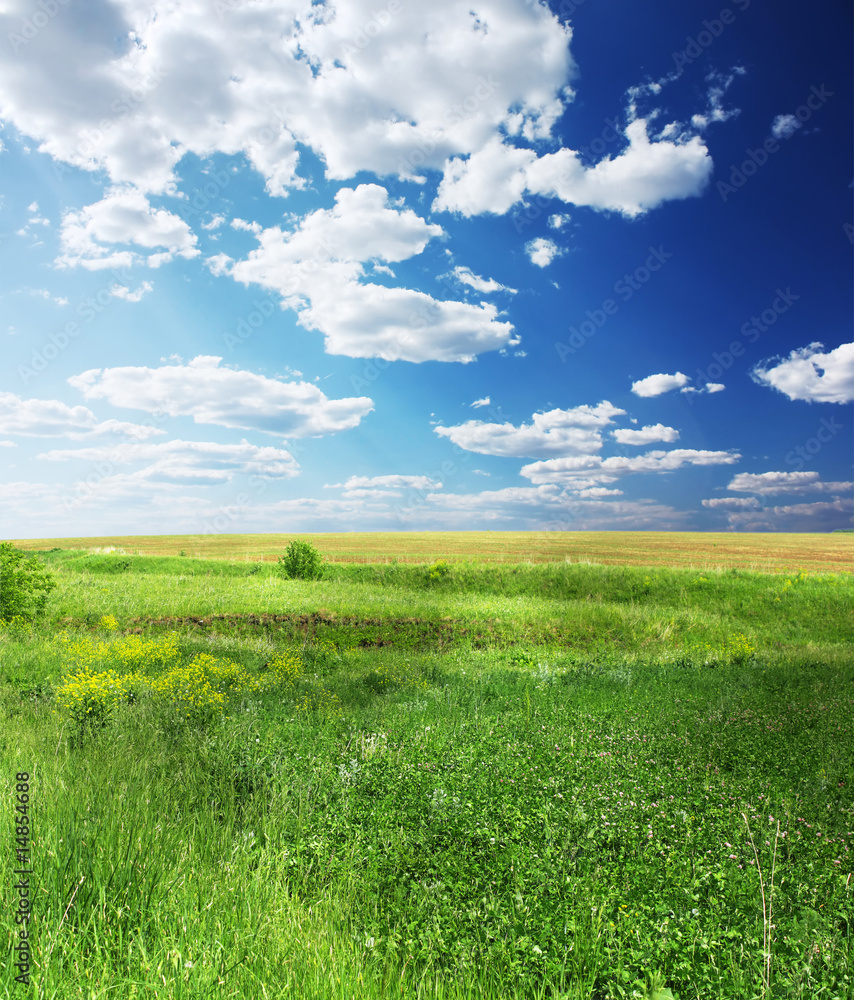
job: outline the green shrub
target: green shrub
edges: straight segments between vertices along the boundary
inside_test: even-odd
[[[324,570],[324,561],[322,555],[311,542],[300,540],[293,540],[289,544],[285,554],[279,558],[278,568],[281,574],[290,579],[313,580],[322,578]]]
[[[2,542],[0,546],[0,620],[9,622],[16,618],[30,622],[44,612],[50,591],[54,589],[56,584],[52,576],[38,559],[18,550],[10,542]]]
[[[426,572],[426,579],[428,583],[437,583],[448,579],[451,574],[451,568],[445,560],[440,560],[429,567]]]

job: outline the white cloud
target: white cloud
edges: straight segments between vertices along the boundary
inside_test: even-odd
[[[552,459],[528,464],[519,473],[535,483],[558,483],[568,488],[586,489],[600,483],[612,483],[625,474],[665,473],[677,470],[687,465],[703,466],[735,463],[742,457],[737,453],[687,449],[675,449],[670,451],[652,451],[637,457],[614,456],[606,458],[594,455],[587,455]]]
[[[358,488],[360,489],[346,490],[342,495],[347,498],[365,498],[392,497],[399,497],[403,496],[403,492],[396,490],[389,490],[365,488]]]
[[[557,409],[533,415],[531,424],[513,425],[509,423],[499,424],[472,420],[453,427],[435,427],[434,432],[449,439],[457,446],[476,453],[507,457],[533,457],[558,454],[585,454],[597,451],[602,447],[600,429],[625,412],[605,400],[594,407],[584,405],[566,410]]]
[[[665,202],[700,195],[708,183],[714,164],[699,136],[649,141],[647,120],[637,119],[629,122],[624,131],[629,146],[614,158],[607,158],[591,167],[585,167],[578,153],[566,147],[539,157],[534,151],[509,145],[496,136],[466,159],[455,159],[446,164],[433,209],[457,212],[467,216],[488,213],[503,214],[524,198],[525,193],[559,199],[565,203],[618,212],[628,217],[639,216]]]
[[[788,139],[803,125],[793,114],[777,115],[771,126],[771,131],[773,136],[778,139]]]
[[[617,429],[612,431],[612,435],[619,443],[640,446],[646,445],[658,441],[671,443],[679,439],[679,432],[674,428],[658,423],[658,424],[645,426],[638,430],[630,429]]]
[[[291,478],[299,474],[299,466],[288,451],[272,447],[258,447],[245,441],[235,444],[174,440],[160,443],[126,443],[111,447],[53,450],[36,457],[50,461],[83,461],[98,464],[105,472],[98,487],[108,489],[115,466],[141,464],[145,467],[134,474],[135,479],[156,482],[178,482],[186,484],[209,485],[231,480],[235,474],[260,476],[270,478]]]
[[[438,489],[442,488],[442,483],[426,476],[410,475],[398,475],[394,474],[369,477],[359,476],[350,476],[343,485],[344,489],[351,490],[363,488],[378,488],[399,489],[404,488],[421,490],[430,489]],[[330,484],[329,488],[342,488],[341,484]]]
[[[822,482],[820,474],[815,471],[802,471],[792,472],[771,471],[761,474],[740,473],[733,478],[727,488],[738,492],[750,492],[762,495],[784,493],[823,492],[841,492],[850,491],[854,486],[853,482]]]
[[[154,427],[112,420],[99,421],[91,410],[83,406],[70,406],[57,400],[24,399],[10,392],[0,392],[0,433],[37,437],[65,437],[79,439],[106,434],[118,434],[140,439],[165,432]]]
[[[566,214],[557,213],[550,216],[547,221],[549,227],[558,230],[560,230],[568,224],[570,220],[570,216]]]
[[[702,505],[707,508],[716,509],[720,508],[725,510],[736,509],[757,510],[761,509],[761,503],[754,497],[726,497],[720,498],[702,499]]]
[[[259,431],[284,437],[320,436],[356,427],[364,416],[373,409],[372,401],[365,397],[330,399],[316,386],[305,382],[284,382],[249,372],[220,368],[220,357],[199,356],[185,364],[167,365],[158,368],[124,367],[91,370],[67,379],[68,383],[82,392],[87,399],[106,399],[114,405],[175,416],[192,416],[196,423]]]
[[[128,266],[149,259],[134,250],[118,251],[107,245],[130,244],[150,250],[156,247],[165,247],[166,251],[153,255],[161,262],[177,255],[186,258],[197,256],[200,252],[196,247],[196,238],[185,221],[165,210],[155,210],[140,191],[127,187],[114,187],[101,200],[78,210],[68,210],[63,215],[61,233],[62,252],[55,262],[60,267],[82,267],[91,270]]]
[[[561,249],[550,239],[540,237],[529,242],[525,247],[525,251],[532,263],[541,268],[545,268],[558,256],[562,253]]]
[[[703,129],[712,123],[725,122],[740,115],[740,109],[735,108],[728,110],[724,109],[722,101],[724,95],[737,76],[743,76],[746,72],[743,67],[735,67],[729,74],[725,75],[713,70],[707,75],[706,80],[710,85],[707,95],[708,107],[704,113],[692,115],[692,124],[699,129]]]
[[[134,303],[138,302],[148,293],[153,290],[152,282],[144,281],[134,292],[130,292],[126,286],[118,285],[114,285],[110,292],[111,295],[129,302]]]
[[[760,511],[740,513],[734,512],[728,515],[730,530],[754,531],[819,532],[826,533],[837,529],[854,527],[854,500],[847,498],[837,498],[833,500],[764,508]]]
[[[469,528],[480,521],[491,524],[519,525],[525,530],[640,530],[656,528],[663,530],[683,528],[688,514],[650,500],[622,501],[595,496],[587,497],[569,497],[554,486],[544,485],[537,487],[509,487],[504,489],[470,494],[430,494],[421,505],[411,509],[401,508],[396,513],[405,522],[418,519],[419,523],[433,519],[436,526],[451,529]]]
[[[486,396],[471,403],[469,407],[478,408],[491,405],[491,400],[489,396]]]
[[[490,293],[498,291],[506,291],[512,294],[516,294],[516,289],[510,288],[500,283],[493,279],[485,279],[473,273],[469,268],[461,266],[454,267],[454,275],[459,281],[482,293]]]
[[[104,170],[114,183],[129,183],[149,192],[174,190],[174,167],[185,155],[244,154],[276,196],[300,187],[298,143],[312,150],[325,165],[328,179],[345,181],[361,171],[414,177],[425,168],[440,169],[447,158],[475,151],[501,129],[530,142],[546,137],[572,94],[566,84],[574,68],[568,47],[572,31],[543,5],[504,1],[492,4],[481,22],[469,8],[449,2],[380,7],[367,0],[350,0],[333,8],[306,0],[287,0],[274,4],[155,0],[150,4],[102,4],[97,19],[68,7],[33,44],[13,45],[0,69],[1,114],[53,158],[92,171]],[[33,14],[25,0],[8,0],[0,14],[0,33],[6,38],[20,31],[22,19]]]
[[[324,333],[327,353],[418,362],[430,360],[470,362],[481,352],[519,344],[510,322],[500,322],[494,305],[439,300],[419,291],[364,282],[363,262],[376,259],[393,263],[420,254],[431,239],[444,234],[440,226],[427,223],[411,210],[389,206],[387,190],[379,185],[365,184],[338,192],[334,209],[311,212],[292,233],[273,227],[256,235],[260,245],[244,261],[232,262],[220,255],[209,262],[215,274],[229,273],[236,280],[277,290],[286,304],[298,312],[300,325]]]
[[[52,295],[51,292],[46,289],[29,289],[29,293],[40,297],[57,305],[62,306],[68,305],[68,297],[56,296]]]
[[[752,376],[756,382],[772,387],[783,393],[791,400],[802,400],[810,402],[846,403],[854,401],[854,342],[843,344],[825,354],[822,343],[814,342],[807,347],[793,350],[787,359],[781,360],[775,365],[761,363],[754,368]]]
[[[633,383],[630,390],[639,397],[653,397],[684,386],[690,381],[689,377],[679,371],[674,374],[655,374]]]

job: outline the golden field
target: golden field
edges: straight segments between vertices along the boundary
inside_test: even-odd
[[[483,531],[475,532],[363,532],[279,534],[164,535],[33,539],[13,541],[22,550],[74,549],[87,551],[117,549],[129,554],[194,557],[230,560],[275,561],[293,538],[307,538],[332,562],[369,563],[403,562],[429,563],[437,560],[518,563],[554,563],[559,562],[708,569],[739,569],[763,572],[818,571],[847,571],[854,568],[854,533],[741,533],[643,532],[519,532]]]

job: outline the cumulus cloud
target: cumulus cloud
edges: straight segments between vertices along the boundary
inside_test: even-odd
[[[655,374],[633,383],[630,390],[639,397],[654,397],[686,385],[690,381],[689,377],[679,371],[674,374]]]
[[[727,488],[739,492],[749,492],[761,495],[820,491],[833,492],[843,492],[854,488],[854,482],[822,482],[820,474],[814,471],[800,471],[792,472],[770,471],[762,474],[739,473],[732,479]]]
[[[489,396],[487,396],[480,399],[474,401],[469,405],[473,408],[479,408],[491,405],[491,400]]]
[[[425,169],[441,169],[446,158],[471,152],[500,130],[530,141],[547,138],[571,93],[566,84],[574,69],[568,46],[572,31],[543,5],[504,2],[490,6],[488,20],[452,3],[407,4],[391,13],[365,0],[330,7],[297,0],[274,4],[211,3],[189,0],[178,5],[158,0],[146,6],[99,2],[96,14],[69,6],[33,43],[13,44],[0,72],[1,114],[55,159],[91,171],[104,170],[113,181],[160,193],[175,189],[175,167],[188,152],[203,158],[217,153],[246,156],[274,196],[301,187],[299,145],[310,149],[324,163],[328,179],[345,180],[362,171],[416,177]],[[0,14],[2,37],[14,37],[31,11],[25,0],[9,0]]]
[[[560,454],[585,454],[597,451],[602,447],[601,428],[611,423],[614,417],[626,413],[606,400],[594,406],[584,405],[567,410],[557,409],[534,415],[531,423],[519,425],[491,423],[473,420],[451,427],[435,427],[434,432],[449,439],[458,446],[468,451],[484,454],[507,457],[532,457]]]
[[[186,258],[197,256],[196,237],[183,219],[163,209],[155,210],[140,191],[131,187],[112,188],[100,201],[79,210],[65,211],[62,221],[61,235],[62,252],[55,261],[58,267],[82,267],[91,270],[125,267],[145,260],[157,266],[176,255]],[[129,244],[149,250],[164,247],[165,251],[146,256],[134,249],[115,250],[117,244]]]
[[[324,333],[327,353],[418,362],[429,360],[469,362],[481,352],[518,344],[511,323],[499,321],[497,309],[491,305],[439,300],[419,291],[364,282],[364,261],[399,262],[421,253],[430,240],[443,234],[441,226],[427,223],[411,210],[389,205],[387,189],[371,183],[337,192],[335,208],[312,212],[290,233],[274,226],[257,234],[259,245],[244,261],[232,262],[220,255],[211,261],[213,273],[228,273],[243,284],[255,284],[278,291],[284,303],[297,311],[301,325]]]
[[[305,382],[286,382],[245,371],[220,368],[221,357],[199,356],[185,364],[165,365],[159,368],[123,367],[90,370],[69,378],[68,383],[81,391],[86,399],[105,399],[114,405],[175,416],[192,416],[196,423],[259,431],[284,437],[318,436],[354,428],[373,407],[372,401],[365,397],[330,399],[316,386]]]
[[[433,207],[435,211],[452,211],[468,216],[487,213],[503,214],[529,194],[559,199],[565,203],[618,212],[628,217],[637,217],[666,202],[700,195],[708,184],[714,166],[707,149],[698,135],[650,140],[647,119],[637,118],[626,125],[624,132],[628,147],[614,158],[609,157],[590,167],[584,166],[579,153],[565,147],[538,157],[532,149],[515,147],[496,136],[465,159],[455,158],[447,162]]]
[[[792,400],[802,400],[810,402],[848,403],[854,400],[854,342],[842,344],[835,349],[825,353],[822,343],[814,342],[807,347],[793,350],[786,359],[778,360],[776,364],[761,363],[754,368],[751,374],[755,381],[778,390]]]
[[[679,437],[679,432],[674,428],[658,423],[654,425],[648,425],[636,430],[632,429],[617,429],[611,432],[613,437],[620,443],[641,446],[660,441],[670,443],[676,441]]]
[[[545,268],[562,252],[558,246],[550,239],[540,237],[529,242],[525,247],[525,251],[532,263],[541,268]]]
[[[118,434],[140,440],[166,432],[149,426],[113,420],[99,421],[91,410],[83,406],[70,406],[58,400],[24,399],[10,392],[0,392],[0,433],[36,437],[67,437],[73,439],[80,439],[107,434]]]

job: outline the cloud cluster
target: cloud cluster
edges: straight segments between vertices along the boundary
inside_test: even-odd
[[[72,439],[81,439],[109,434],[116,434],[141,440],[151,436],[163,434],[163,430],[149,426],[119,421],[114,419],[99,421],[91,410],[83,406],[70,406],[58,400],[24,399],[10,392],[0,392],[0,433],[33,437],[66,437]]]
[[[628,146],[614,158],[608,157],[591,167],[584,166],[580,154],[565,147],[539,157],[534,150],[509,144],[496,135],[466,158],[453,158],[446,165],[433,207],[434,211],[450,211],[469,216],[487,213],[504,214],[528,194],[559,199],[565,203],[637,217],[666,202],[700,195],[708,184],[714,166],[708,150],[698,135],[650,139],[647,120],[639,118],[628,122],[623,133]]]
[[[339,189],[333,209],[312,211],[290,233],[274,226],[256,233],[259,245],[245,260],[234,262],[223,256],[211,259],[213,273],[227,273],[244,284],[254,284],[277,291],[284,303],[297,311],[301,325],[324,333],[326,350],[329,354],[420,362],[430,360],[469,362],[482,352],[518,345],[511,323],[498,320],[498,310],[492,305],[440,300],[420,291],[364,281],[366,261],[398,262],[420,254],[431,239],[444,235],[441,226],[426,223],[412,210],[389,204],[387,189],[375,184],[363,184],[354,189]]]
[[[456,445],[468,451],[489,455],[509,457],[534,457],[559,454],[586,454],[597,451],[602,447],[601,429],[613,421],[614,417],[626,412],[603,400],[595,406],[583,405],[568,410],[556,409],[534,415],[531,423],[518,426],[507,423],[499,424],[473,420],[451,427],[435,427],[434,432],[449,439]]]
[[[752,373],[754,380],[761,384],[775,388],[792,400],[802,400],[810,402],[846,403],[854,401],[854,342],[842,344],[837,348],[828,352],[824,352],[823,343],[814,342],[807,347],[793,350],[786,359],[778,360],[775,365],[768,362],[756,366]]]
[[[732,479],[727,488],[739,492],[749,492],[761,495],[823,491],[828,492],[843,492],[854,488],[854,482],[822,482],[820,474],[814,471],[796,471],[792,472],[770,471],[762,474],[739,473]]]
[[[114,405],[172,416],[191,416],[197,424],[213,424],[225,427],[256,431],[287,438],[325,435],[356,427],[364,416],[373,409],[373,402],[364,396],[331,400],[315,385],[304,382],[286,382],[243,371],[221,368],[219,356],[199,356],[185,364],[165,365],[158,368],[124,367],[93,369],[71,377],[67,381],[88,399],[105,399]]]
[[[702,466],[726,464],[733,464],[741,458],[740,454],[730,452],[687,449],[676,449],[669,451],[652,451],[636,457],[614,456],[606,458],[594,455],[588,455],[546,460],[525,465],[521,470],[521,474],[535,483],[558,483],[566,488],[580,490],[603,484],[609,484],[626,475],[650,473],[667,473],[689,466]]]
[[[151,267],[157,267],[177,256],[189,258],[199,255],[196,238],[185,221],[168,211],[153,209],[143,192],[131,187],[114,187],[99,201],[82,209],[65,211],[62,219],[61,236],[62,252],[55,261],[59,267],[83,267],[89,270],[124,268],[144,261]],[[135,249],[115,250],[117,244],[129,244],[149,250],[164,248],[146,256]]]
[[[278,196],[301,186],[299,146],[306,146],[324,163],[328,179],[350,179],[360,171],[416,177],[423,168],[441,169],[446,158],[475,151],[500,130],[530,142],[547,136],[571,94],[566,85],[574,66],[567,46],[572,33],[544,5],[495,0],[483,16],[446,0],[430,4],[391,3],[379,8],[368,0],[353,0],[335,6],[296,0],[273,4],[156,0],[143,6],[122,0],[97,0],[94,7],[71,4],[31,41],[13,42],[31,9],[25,0],[10,0],[0,13],[0,35],[13,41],[0,70],[0,114],[57,160],[93,171],[104,170],[114,183],[130,183],[145,191],[167,192],[176,188],[175,167],[184,155],[243,154],[264,178],[268,192]]]
[[[116,472],[115,466],[140,464],[144,467],[132,475],[136,482],[165,482],[189,485],[210,485],[231,480],[237,474],[274,478],[290,478],[299,474],[299,466],[288,451],[272,447],[259,447],[244,441],[237,444],[175,440],[159,443],[126,443],[111,447],[53,450],[40,454],[37,458],[49,461],[84,461],[93,465],[99,473],[98,494],[108,492],[112,484],[125,482],[127,477]]]

